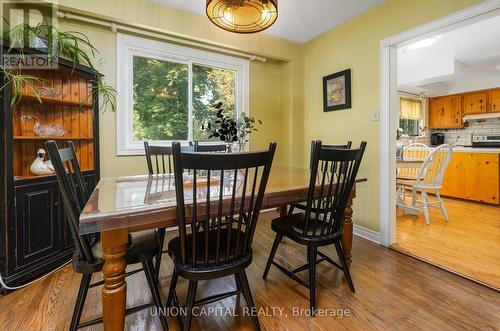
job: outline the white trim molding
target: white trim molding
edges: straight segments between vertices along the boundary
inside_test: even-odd
[[[395,158],[396,152],[396,134],[398,114],[397,99],[397,48],[408,44],[418,39],[422,39],[456,29],[500,14],[500,0],[489,0],[409,30],[380,41],[380,47],[381,56],[380,63],[380,147],[380,230],[381,244],[388,246],[395,242],[396,236],[396,209],[395,172],[396,162]]]
[[[354,224],[353,227],[353,234],[357,236],[373,242],[377,244],[381,244],[381,235],[380,233],[370,229]]]
[[[236,108],[237,116],[242,113],[249,114],[249,60],[219,54],[206,51],[128,35],[117,33],[117,89],[118,93],[117,104],[117,131],[117,155],[144,155],[143,141],[133,140],[133,56],[152,58],[159,60],[184,64],[189,67],[189,88],[188,95],[189,99],[187,112],[192,119],[192,65],[199,65],[236,71]],[[192,120],[188,121],[189,129],[188,138],[184,143],[192,139]],[[172,141],[151,141],[156,145],[169,145]]]

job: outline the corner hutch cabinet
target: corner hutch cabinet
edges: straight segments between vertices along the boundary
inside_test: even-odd
[[[70,140],[74,142],[80,164],[88,186],[92,190],[99,178],[99,159],[98,104],[97,95],[94,91],[98,73],[91,69],[60,59],[57,69],[23,71],[23,73],[44,79],[38,85],[43,103],[39,102],[30,89],[24,88],[20,102],[11,106],[12,91],[8,85],[1,93],[1,128],[0,159],[2,166],[1,180],[0,231],[0,271],[3,281],[9,286],[15,286],[25,283],[50,271],[70,260],[74,249],[55,175],[34,176],[29,169],[36,156],[37,150],[44,147],[44,141],[52,139],[56,140],[61,148]],[[61,137],[36,136],[33,129],[35,122],[32,117],[23,123],[20,118],[24,115],[35,115],[43,125],[55,124],[64,126],[65,134]],[[0,86],[4,85],[5,77],[0,75]]]

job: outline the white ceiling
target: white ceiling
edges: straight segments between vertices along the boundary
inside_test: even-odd
[[[264,32],[266,33],[293,41],[303,43],[332,28],[341,24],[383,2],[384,0],[280,0],[278,3],[279,16],[277,21],[272,27]],[[163,5],[199,15],[205,16],[205,10],[206,0],[149,0]]]
[[[399,89],[409,92],[416,93],[422,92],[429,96],[464,92],[473,90],[477,90],[500,86],[500,16],[496,16],[437,36],[437,41],[431,46],[416,50],[411,50],[406,47],[398,48],[398,81]]]

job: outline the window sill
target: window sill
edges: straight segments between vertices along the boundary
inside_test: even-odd
[[[144,145],[144,141],[137,141],[129,145],[123,146],[118,146],[116,155],[117,157],[136,156],[144,156],[145,154]],[[174,141],[149,141],[150,144],[156,146],[163,146],[170,147]],[[182,146],[189,146],[189,141],[180,141]]]

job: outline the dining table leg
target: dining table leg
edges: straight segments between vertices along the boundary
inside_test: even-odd
[[[342,241],[344,252],[348,266],[352,261],[352,255],[353,231],[353,224],[352,219],[353,211],[352,207],[354,198],[356,197],[356,191],[354,187],[344,210],[344,216],[342,224],[343,228],[343,234]]]
[[[119,230],[101,231],[101,241],[103,252],[104,265],[102,270],[104,279],[104,284],[102,292],[103,318],[103,326],[105,331],[124,330],[126,310],[126,292],[127,290],[125,278],[126,260],[126,252],[128,244],[128,229],[117,229]]]

